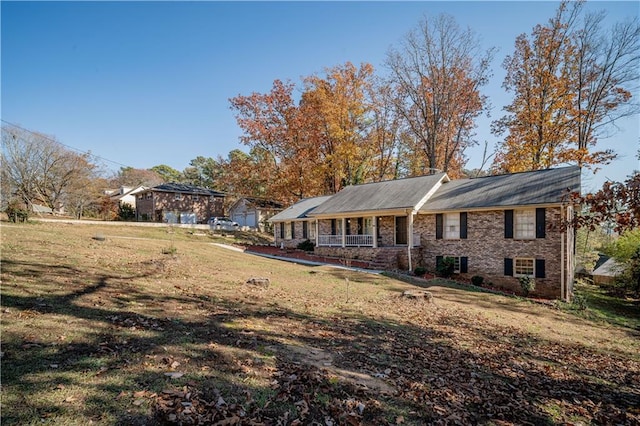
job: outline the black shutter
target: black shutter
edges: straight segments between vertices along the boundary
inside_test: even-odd
[[[443,261],[443,256],[436,256],[436,269],[439,268]]]
[[[361,217],[357,219],[358,227],[358,235],[363,235],[364,233],[364,219]]]
[[[460,239],[467,239],[467,212],[461,212],[460,215]]]
[[[436,239],[442,239],[443,237],[443,214],[436,214]]]
[[[305,239],[309,238],[308,237],[308,221],[304,221],[303,224],[303,230],[302,228],[303,236],[301,236]]]
[[[467,273],[468,271],[468,257],[460,257],[460,272],[463,273]]]
[[[512,210],[505,210],[504,213],[505,224],[504,237],[507,238],[513,238],[514,219],[514,211]]]
[[[336,235],[336,219],[331,219],[331,235]]]
[[[545,208],[537,208],[536,211],[536,238],[545,238],[545,231],[546,227],[545,220]]]
[[[509,258],[504,258],[504,275],[507,276],[513,276],[513,259]]]
[[[545,278],[545,260],[543,259],[536,259],[535,262],[535,278]]]
[[[280,238],[283,239],[284,239],[284,234],[285,234],[284,230],[284,226],[285,226],[284,222],[281,222],[280,225]]]
[[[295,239],[295,222],[291,222],[291,238],[294,239]]]

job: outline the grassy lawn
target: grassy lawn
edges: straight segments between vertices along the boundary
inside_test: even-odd
[[[81,424],[111,425],[192,424],[296,425],[309,424],[379,425],[388,424],[640,424],[640,340],[637,308],[616,315],[631,322],[603,322],[515,298],[475,291],[444,281],[431,281],[432,303],[403,299],[401,293],[416,286],[390,277],[325,267],[310,267],[268,259],[219,247],[213,242],[236,243],[234,236],[212,236],[177,228],[114,227],[57,223],[1,224],[2,331],[1,418],[2,425]],[[269,278],[269,287],[246,284],[251,277]]]

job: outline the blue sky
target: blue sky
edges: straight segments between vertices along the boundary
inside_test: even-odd
[[[197,156],[224,157],[233,149],[247,149],[237,139],[241,134],[228,98],[270,91],[275,78],[300,84],[302,78],[349,61],[355,64],[371,63],[380,75],[386,72],[383,65],[389,47],[398,46],[401,40],[423,17],[447,13],[453,15],[461,26],[468,26],[480,36],[484,47],[498,47],[490,84],[484,89],[493,106],[491,117],[478,121],[477,139],[493,148],[497,140],[489,131],[490,120],[498,118],[511,98],[501,88],[504,72],[500,66],[504,57],[512,52],[516,36],[549,19],[555,12],[557,2],[434,2],[1,2],[1,82],[2,120],[53,136],[66,145],[107,159],[106,166],[116,171],[122,165],[144,169],[163,163],[181,171]],[[640,117],[634,116],[619,123],[620,130],[601,145],[614,148],[623,157],[597,174],[583,177],[583,187],[588,190],[598,188],[606,178],[622,181],[640,166],[635,154],[640,142]],[[588,8],[607,10],[611,22],[639,14],[638,2],[587,2]],[[480,166],[483,146],[467,151],[469,168]]]

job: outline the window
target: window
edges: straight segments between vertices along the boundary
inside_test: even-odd
[[[305,221],[301,224],[303,225],[302,232],[302,238],[304,239],[308,239],[308,221]]]
[[[448,213],[444,215],[444,239],[460,239],[460,213]]]
[[[312,221],[308,221],[308,238],[313,240],[314,238],[315,240],[316,227],[315,223]]]
[[[292,230],[292,222],[288,222],[290,223],[285,224],[285,236],[284,238],[288,240],[292,238],[291,232]]]
[[[182,194],[176,193],[174,196],[174,200],[182,200]]]
[[[153,195],[150,191],[148,194],[147,192],[146,198],[148,199],[152,199]]]
[[[532,239],[536,238],[536,214],[534,209],[530,209],[528,210],[516,210],[514,213],[514,237],[518,239]]]
[[[535,263],[533,258],[514,258],[514,276],[518,277],[521,276],[534,276],[534,267]]]
[[[199,196],[197,195],[192,195],[190,196],[191,200],[196,201],[200,200],[199,199]]]

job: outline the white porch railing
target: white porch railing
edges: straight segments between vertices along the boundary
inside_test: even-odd
[[[373,235],[345,235],[345,246],[350,246],[373,247]],[[342,235],[318,235],[318,246],[342,246]]]

